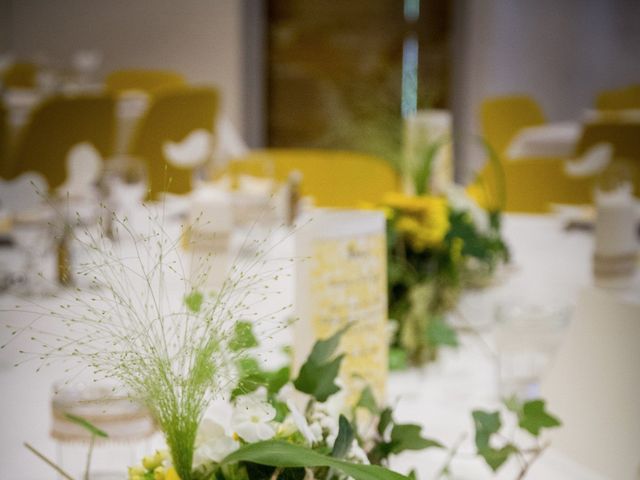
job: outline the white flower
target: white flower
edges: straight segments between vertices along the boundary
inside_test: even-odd
[[[232,438],[232,433],[229,427],[229,420],[231,416],[232,409],[231,405],[223,401],[214,401],[210,405],[199,426],[195,444],[196,448],[194,455],[194,466],[197,467],[205,463],[214,462],[218,463],[228,455],[239,448],[239,442]]]
[[[296,426],[298,431],[302,434],[309,445],[312,445],[318,441],[320,437],[316,436],[312,430],[307,422],[305,417],[298,409],[291,399],[287,401],[287,405],[290,411],[291,417]]]
[[[368,465],[370,462],[365,451],[361,448],[356,439],[354,439],[349,452],[348,459],[357,463]]]
[[[245,441],[251,443],[270,439],[275,436],[276,430],[271,422],[273,421],[276,415],[276,409],[266,401],[266,390],[262,388],[250,394],[238,397],[236,403],[231,419],[231,424],[233,431]]]
[[[231,453],[239,448],[239,443],[228,435],[223,426],[211,419],[206,418],[200,423],[196,445],[197,445],[194,456],[194,466],[198,466],[212,461],[218,463]]]

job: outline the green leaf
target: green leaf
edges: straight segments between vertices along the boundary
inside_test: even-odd
[[[386,408],[381,412],[377,428],[378,434],[382,437],[386,431],[388,427],[392,422],[393,418],[392,417],[392,412],[391,408]]]
[[[294,382],[295,388],[299,391],[311,395],[320,402],[324,402],[332,395],[340,390],[339,386],[335,384],[335,379],[337,378],[344,355],[340,355],[328,363],[318,364],[308,361],[303,365],[297,378]]]
[[[514,445],[509,444],[499,449],[495,449],[490,447],[486,447],[477,451],[483,457],[486,462],[494,472],[498,470],[508,459],[510,455],[517,452],[518,450]]]
[[[70,413],[64,413],[65,417],[72,422],[80,426],[95,436],[103,438],[108,438],[108,434],[102,430],[95,426],[85,419],[81,417],[74,415]]]
[[[332,358],[338,347],[341,338],[348,328],[346,326],[327,339],[317,341],[314,346],[307,360],[301,368],[298,377],[293,383],[296,389],[304,393],[310,394],[317,400],[321,402],[326,401],[328,397],[339,391],[341,389],[335,384],[335,380],[338,375],[344,355],[340,355],[332,359]]]
[[[409,424],[405,424],[401,425],[394,425],[394,426],[391,432],[391,453],[396,454],[408,450],[421,450],[433,447],[442,448],[443,446],[438,442],[434,440],[422,437],[421,432],[421,428],[419,425]]]
[[[240,321],[235,324],[234,335],[230,342],[229,346],[232,351],[239,351],[258,346],[259,344],[253,332],[253,328],[251,322]]]
[[[519,417],[519,426],[537,437],[543,428],[552,428],[560,426],[561,422],[555,417],[548,413],[545,409],[545,401],[540,399],[525,402],[522,408],[522,411]]]
[[[376,401],[375,397],[370,387],[366,386],[362,391],[359,399],[355,407],[361,407],[366,409],[372,413],[376,415],[379,411]]]
[[[427,337],[430,344],[434,346],[447,346],[456,347],[459,345],[458,338],[456,331],[447,324],[444,318],[440,317],[433,317],[427,327]]]
[[[496,411],[492,413],[477,410],[472,412],[475,428],[475,441],[478,452],[489,447],[489,442],[491,435],[499,431],[501,427],[500,413]]]
[[[353,441],[355,437],[354,430],[349,422],[344,415],[340,415],[339,420],[339,431],[330,456],[337,458],[344,458],[350,450]]]
[[[194,290],[190,294],[186,296],[184,300],[185,304],[190,311],[197,314],[200,310],[203,302],[203,298],[204,298],[202,293]]]
[[[408,365],[408,357],[407,353],[404,349],[396,347],[391,347],[389,351],[389,369],[393,371],[402,370],[406,369]]]
[[[223,464],[242,462],[251,462],[264,465],[289,468],[310,467],[328,467],[333,468],[357,480],[408,480],[405,476],[378,466],[370,465],[355,464],[327,456],[302,446],[272,440],[244,445],[223,460]]]
[[[333,355],[339,345],[342,336],[349,328],[348,326],[339,330],[329,338],[316,341],[306,362],[312,362],[317,364],[326,363]]]

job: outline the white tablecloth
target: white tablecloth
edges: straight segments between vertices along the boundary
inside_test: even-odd
[[[444,350],[440,361],[421,370],[412,370],[392,374],[388,385],[388,397],[391,403],[397,404],[396,415],[398,420],[423,424],[425,435],[439,439],[450,445],[465,431],[468,435],[460,451],[472,453],[473,433],[470,411],[477,408],[495,408],[499,402],[496,391],[495,365],[487,349],[493,342],[490,327],[481,331],[482,341],[475,335],[462,335],[462,347],[456,350]],[[503,299],[518,298],[531,301],[559,301],[571,304],[576,301],[579,291],[591,283],[590,263],[592,243],[590,234],[582,232],[565,233],[556,217],[511,215],[505,218],[505,235],[513,249],[514,269],[503,283],[484,291],[465,294],[461,307],[469,322],[480,326],[492,324],[494,304]],[[51,383],[62,376],[62,368],[55,366],[35,374],[35,365],[13,368],[12,352],[19,347],[15,346],[0,356],[0,420],[0,464],[3,478],[33,480],[54,477],[48,467],[21,446],[27,440],[47,454],[54,456],[55,444],[48,436],[50,408]],[[575,480],[603,479],[551,449],[531,470],[527,478],[531,480]],[[404,470],[414,466],[423,480],[431,478],[444,461],[444,453],[431,449],[424,452],[403,454],[394,460],[393,465]],[[452,465],[455,478],[474,480],[494,478],[488,468],[477,459],[464,455]],[[283,304],[293,298],[293,280],[282,277]],[[273,255],[292,256],[293,240],[282,242]],[[514,479],[516,465],[506,465],[497,478]],[[16,299],[10,296],[0,297],[0,305],[4,308],[15,303]],[[0,313],[0,322],[11,318],[15,323],[18,314]],[[291,342],[287,332],[283,332],[277,342]],[[0,342],[9,334],[2,328]]]

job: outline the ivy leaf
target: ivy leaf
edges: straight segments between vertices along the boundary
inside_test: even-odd
[[[87,420],[81,417],[74,415],[70,413],[65,413],[64,416],[73,423],[77,424],[86,430],[93,435],[99,437],[104,438],[108,438],[108,434],[91,423]]]
[[[299,391],[311,395],[319,402],[324,402],[332,395],[336,393],[340,390],[339,386],[335,384],[335,379],[337,378],[344,355],[340,355],[328,363],[316,364],[308,360],[302,367],[298,376],[294,383],[295,388]]]
[[[501,422],[500,415],[498,411],[491,413],[477,410],[472,412],[475,428],[475,441],[478,452],[489,447],[490,436],[499,431],[501,427]]]
[[[433,447],[442,448],[442,445],[438,442],[434,440],[425,438],[421,436],[421,428],[419,425],[409,424],[405,424],[401,425],[394,425],[394,426],[391,432],[391,453],[396,454],[406,450],[421,450]]]
[[[330,337],[326,339],[316,341],[306,362],[311,362],[319,364],[327,362],[333,355],[338,347],[343,334],[350,328],[348,326],[339,330]]]
[[[362,391],[359,399],[355,407],[360,407],[364,408],[374,414],[376,414],[380,411],[377,405],[376,400],[370,387],[366,386]]]
[[[391,408],[386,408],[381,412],[378,424],[377,431],[380,436],[384,436],[385,433],[388,427],[392,422],[392,412]]]
[[[239,351],[258,346],[258,342],[253,332],[253,328],[251,323],[246,321],[240,321],[235,324],[234,333],[229,345],[230,349],[233,351]]]
[[[525,402],[522,408],[522,412],[519,416],[519,426],[535,436],[538,436],[542,428],[552,428],[560,426],[561,422],[555,417],[548,413],[545,409],[545,401],[540,399]]]
[[[293,383],[297,390],[311,395],[320,402],[324,402],[332,395],[340,390],[339,386],[335,384],[335,380],[338,375],[344,355],[339,355],[332,359],[332,357],[337,349],[341,338],[348,327],[340,330],[327,339],[317,341],[314,346],[311,353],[306,361],[301,368],[298,377]]]
[[[197,314],[200,310],[203,302],[204,297],[202,293],[198,291],[194,290],[190,294],[186,296],[184,300],[185,304],[190,311]]]
[[[511,455],[517,452],[518,450],[513,444],[508,444],[503,447],[499,449],[497,449],[490,447],[486,447],[478,450],[478,452],[484,459],[489,466],[494,472],[498,470],[508,459]]]
[[[436,346],[447,346],[456,347],[459,345],[457,333],[452,327],[450,327],[442,317],[434,317],[429,323],[427,327],[427,338],[430,344]]]
[[[349,422],[344,415],[340,415],[339,420],[339,431],[330,456],[337,458],[344,458],[350,449],[355,436],[354,430]]]

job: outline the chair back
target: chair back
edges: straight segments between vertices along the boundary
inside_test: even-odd
[[[502,154],[506,149],[517,132],[523,128],[538,125],[545,123],[545,117],[539,105],[533,98],[523,95],[514,95],[487,99],[482,102],[480,109],[481,132],[485,139],[498,154]]]
[[[67,177],[66,160],[69,150],[75,145],[82,142],[89,142],[96,148],[104,159],[112,154],[114,135],[114,100],[110,95],[97,95],[70,97],[59,96],[50,98],[42,103],[32,114],[30,120],[19,136],[14,154],[11,158],[10,173],[9,177],[13,178],[27,171],[36,171],[46,178],[50,188],[55,188],[61,185]]]
[[[615,110],[636,109],[640,109],[640,84],[636,84],[621,88],[602,92],[596,97],[596,108],[599,110]]]
[[[118,70],[110,73],[107,77],[105,82],[107,90],[116,93],[121,93],[127,91],[142,91],[149,94],[153,94],[162,89],[167,88],[180,87],[186,84],[185,78],[179,73],[167,70],[154,70],[129,69],[125,70]]]
[[[5,88],[35,88],[36,84],[37,68],[34,64],[26,62],[17,62],[8,67],[3,74],[2,83]]]
[[[576,148],[577,155],[581,155],[594,146],[600,144],[610,144],[613,150],[613,159],[610,167],[619,169],[628,176],[628,180],[633,184],[636,196],[640,196],[640,122],[627,122],[603,121],[601,122],[593,122],[585,124],[581,138]]]
[[[190,192],[192,186],[193,167],[180,168],[167,162],[163,150],[163,145],[167,142],[180,142],[194,130],[201,129],[213,132],[219,104],[217,89],[208,87],[184,87],[159,91],[153,99],[149,109],[139,123],[133,136],[129,151],[133,155],[143,159],[147,167],[149,194],[149,199],[157,199],[159,192],[167,192],[179,194]]]
[[[302,174],[301,193],[315,198],[316,204],[325,207],[357,207],[364,202],[379,203],[386,192],[399,191],[401,184],[399,175],[385,160],[367,154],[345,151],[305,149],[268,149],[254,151],[247,156],[232,163],[230,167],[233,174],[247,174],[257,176],[271,176],[278,181],[285,181],[291,172],[298,171]]]

